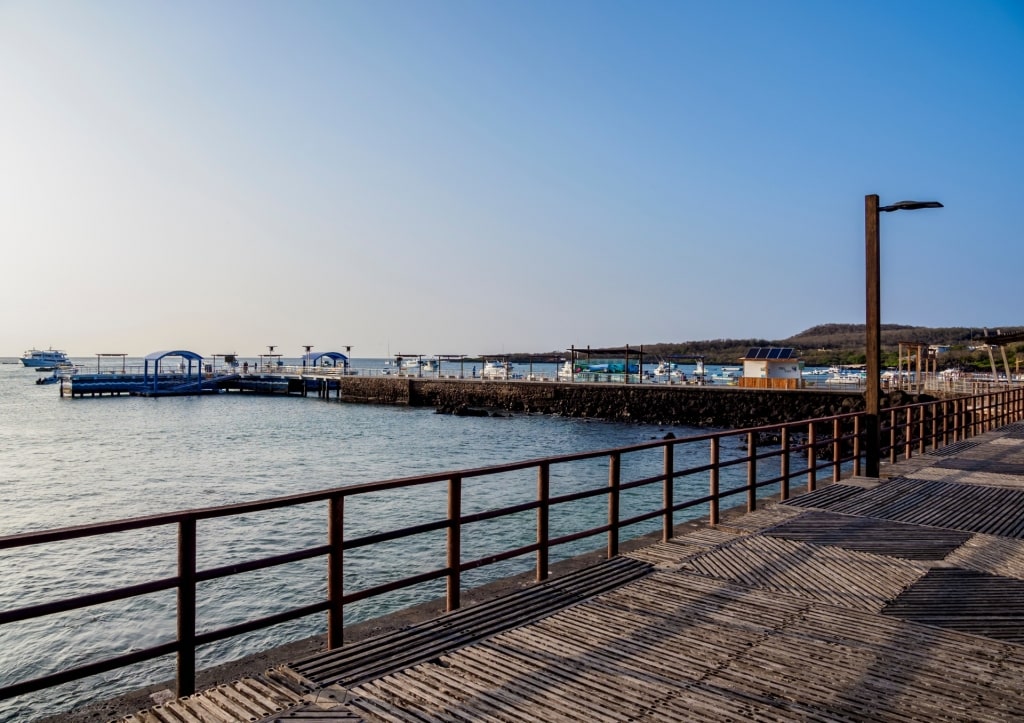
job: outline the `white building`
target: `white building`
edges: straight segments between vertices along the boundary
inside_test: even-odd
[[[799,388],[801,384],[801,367],[796,351],[792,348],[770,347],[756,347],[750,349],[742,359],[743,365],[743,376],[740,381],[740,386],[759,388]]]

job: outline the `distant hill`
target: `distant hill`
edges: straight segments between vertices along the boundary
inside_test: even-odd
[[[707,363],[733,364],[752,347],[763,346],[795,347],[807,365],[860,364],[865,363],[865,324],[828,323],[811,327],[788,338],[771,340],[760,338],[736,339],[721,339],[665,343],[644,344],[645,358],[703,356]],[[882,324],[881,331],[883,365],[895,366],[899,342],[949,346],[952,351],[943,358],[944,364],[985,368],[989,366],[987,352],[972,350],[986,333],[992,335],[1024,332],[1024,327],[981,328],[977,327],[928,327],[893,324]],[[1024,344],[1008,346],[1008,356],[1012,365],[1018,348],[1024,359]]]

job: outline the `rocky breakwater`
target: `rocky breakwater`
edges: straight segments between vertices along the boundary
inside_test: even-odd
[[[862,393],[818,390],[767,390],[726,387],[637,384],[633,385],[405,378],[370,378],[348,377],[343,380],[342,401],[435,407],[439,412],[456,414],[505,413],[535,413],[626,422],[730,428],[743,428],[824,417],[863,410],[864,402]],[[897,397],[883,401],[883,406],[906,404],[925,400],[896,392]]]

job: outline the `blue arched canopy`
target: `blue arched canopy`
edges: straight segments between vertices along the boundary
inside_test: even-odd
[[[341,366],[348,367],[348,356],[339,352],[317,352],[315,353],[310,353],[305,359],[309,366]],[[330,360],[331,363],[326,363],[326,360]]]
[[[197,384],[201,384],[202,374],[202,356],[194,352],[186,350],[169,350],[153,352],[144,357],[144,384],[148,385],[151,383],[154,389],[158,386],[158,382],[162,360],[167,357],[174,357],[182,359],[178,364],[178,370],[185,374],[187,380],[192,380],[193,374]],[[150,380],[150,370],[152,364],[153,374]]]

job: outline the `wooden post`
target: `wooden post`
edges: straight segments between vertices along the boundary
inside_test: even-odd
[[[853,476],[860,476],[861,472],[861,453],[862,449],[861,442],[861,417],[856,415],[853,419]]]
[[[789,478],[790,474],[789,441],[789,426],[783,426],[781,430],[780,454],[780,502],[789,499],[790,487],[790,482]]]
[[[816,453],[816,434],[813,422],[808,424],[808,438],[807,461],[808,470],[807,477],[807,492],[813,492],[816,488],[816,464],[817,460]]]
[[[550,463],[543,462],[538,466],[537,485],[537,496],[539,504],[537,511],[537,539],[538,549],[536,555],[536,581],[540,582],[548,578],[549,572],[549,543],[550,509],[549,505],[550,497]]]
[[[841,426],[839,418],[833,420],[833,470],[832,479],[833,483],[839,482],[841,478]]]
[[[327,583],[328,601],[328,649],[335,649],[341,647],[344,641],[344,608],[343,604],[344,588],[344,548],[344,497],[339,496],[328,499],[328,542],[330,549],[328,557]]]
[[[865,394],[865,422],[866,444],[865,476],[879,478],[880,462],[880,281],[879,197],[873,194],[865,196],[866,314],[866,366],[867,376]]]
[[[176,693],[178,697],[190,696],[195,692],[196,586],[196,520],[192,517],[181,520],[179,524],[178,541],[177,639],[177,668]]]
[[[757,509],[757,437],[755,432],[747,432],[747,449],[748,453],[747,470],[747,511],[751,512]]]
[[[458,475],[453,475],[449,480],[448,503],[447,556],[447,564],[448,572],[446,580],[446,610],[450,612],[459,609],[461,602],[461,505],[462,478]]]
[[[897,460],[897,420],[896,422],[897,413],[895,409],[891,409],[889,416],[890,417],[889,444],[890,462],[894,464]]]
[[[719,476],[720,472],[719,465],[720,459],[719,437],[711,437],[710,444],[709,497],[711,498],[709,504],[709,524],[713,526],[719,524]]]
[[[618,554],[619,548],[620,489],[621,476],[621,453],[613,452],[609,458],[609,469],[608,484],[609,488],[608,499],[608,522],[609,528],[607,542],[607,558],[613,558]]]
[[[674,522],[674,514],[673,510],[674,500],[674,444],[668,443],[664,448],[663,468],[664,472],[663,489],[663,518],[662,541],[668,541],[673,536]]]

